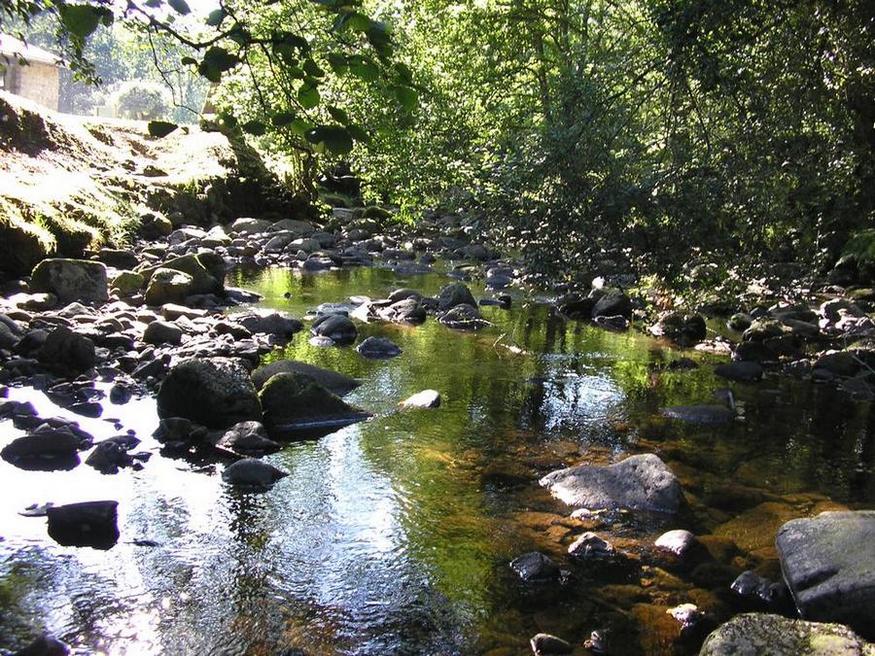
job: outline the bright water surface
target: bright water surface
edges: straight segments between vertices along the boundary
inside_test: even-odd
[[[875,417],[869,405],[852,402],[832,389],[780,379],[734,388],[744,407],[744,417],[728,427],[683,427],[658,418],[660,406],[711,401],[712,390],[725,385],[704,366],[695,371],[665,372],[662,365],[685,354],[636,333],[617,334],[553,317],[546,305],[516,297],[512,311],[483,308],[494,327],[475,333],[452,332],[431,318],[422,326],[360,325],[361,336],[386,335],[403,347],[404,355],[389,361],[365,361],[352,347],[323,349],[309,345],[305,331],[272,357],[296,358],[358,377],[365,383],[346,399],[374,414],[373,419],[311,441],[294,443],[268,459],[292,474],[263,495],[238,493],[220,482],[221,463],[193,463],[163,457],[150,435],[158,423],[153,400],[143,399],[104,410],[144,440],[142,447],[155,453],[142,471],[103,476],[84,464],[68,472],[30,472],[0,461],[0,648],[19,647],[40,630],[49,630],[83,653],[147,656],[153,654],[489,654],[495,656],[531,653],[527,640],[538,631],[555,632],[579,646],[593,629],[606,629],[613,654],[696,653],[699,640],[676,640],[677,624],[665,610],[690,601],[720,620],[741,609],[726,592],[727,578],[746,566],[777,576],[773,533],[785,520],[839,505],[875,508]],[[664,571],[645,557],[622,566],[574,567],[562,553],[581,528],[564,519],[569,511],[537,486],[538,477],[556,468],[583,461],[606,462],[646,450],[658,453],[680,477],[691,508],[676,518],[622,516],[599,532],[636,555],[663,530],[682,527],[707,535],[727,554],[714,574]],[[360,294],[378,298],[403,285],[434,295],[449,280],[438,273],[401,279],[381,269],[357,269],[306,277],[275,269],[248,274],[238,271],[233,283],[264,293],[264,305],[303,315],[308,308]],[[17,514],[32,503],[96,500],[119,500],[121,540],[109,551],[60,547],[46,535],[45,520]],[[573,573],[567,585],[532,589],[517,582],[507,562],[534,548],[551,554]],[[397,402],[426,387],[440,390],[444,402],[440,409],[397,412]],[[33,400],[42,416],[70,416],[33,390],[12,389],[11,398]],[[76,419],[98,439],[121,433],[105,420]],[[0,447],[21,433],[5,421],[0,424]],[[734,539],[742,551],[728,550],[726,536]]]

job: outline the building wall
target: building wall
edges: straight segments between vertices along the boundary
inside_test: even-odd
[[[7,91],[39,103],[48,108],[57,111],[59,107],[59,95],[60,83],[58,67],[49,64],[33,63],[23,66],[15,62],[8,63],[5,78]]]

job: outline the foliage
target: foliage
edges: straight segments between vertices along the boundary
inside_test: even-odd
[[[170,98],[166,89],[161,84],[132,80],[121,84],[112,96],[112,102],[116,109],[119,116],[141,120],[153,120],[164,117],[168,114],[170,106]]]

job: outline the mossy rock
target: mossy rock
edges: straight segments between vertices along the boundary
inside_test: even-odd
[[[270,377],[259,392],[259,397],[264,413],[264,423],[273,434],[309,430],[329,429],[351,424],[366,418],[368,414],[361,410],[349,405],[340,398],[323,387],[310,377],[299,373],[283,372]]]
[[[378,206],[368,206],[362,214],[362,218],[369,219],[373,219],[382,222],[384,222],[392,218],[392,213],[385,209]]]

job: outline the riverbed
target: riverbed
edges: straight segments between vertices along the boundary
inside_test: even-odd
[[[290,444],[267,460],[291,474],[265,493],[242,493],[221,482],[222,460],[189,461],[164,455],[151,436],[159,421],[151,397],[118,406],[107,404],[101,419],[82,419],[56,407],[39,391],[13,387],[9,398],[32,401],[41,415],[74,418],[98,439],[133,430],[151,456],[142,469],[104,476],[84,464],[68,471],[27,472],[0,460],[0,648],[14,648],[46,629],[84,654],[310,654],[487,654],[495,656],[531,653],[528,640],[538,631],[556,634],[578,646],[596,630],[606,636],[612,654],[693,654],[702,636],[682,633],[669,608],[692,602],[715,624],[747,608],[729,592],[728,583],[745,568],[779,579],[773,536],[784,521],[838,507],[875,508],[875,412],[832,387],[775,376],[753,385],[730,384],[740,405],[738,417],[726,426],[692,426],[669,421],[658,413],[665,406],[713,402],[712,392],[729,384],[713,375],[714,356],[678,349],[635,332],[615,333],[559,317],[545,299],[514,292],[512,309],[482,308],[491,326],[476,332],[451,331],[431,318],[418,328],[380,323],[359,324],[360,337],[387,336],[403,349],[401,357],[367,361],[351,347],[313,347],[305,330],[265,359],[293,358],[354,376],[364,383],[345,399],[374,417],[319,438]],[[541,475],[578,462],[610,463],[632,453],[657,453],[681,479],[688,505],[678,516],[614,513],[577,521],[537,483]],[[381,298],[399,286],[434,295],[450,280],[438,273],[402,277],[380,268],[361,268],[307,275],[274,268],[231,273],[231,283],[263,294],[262,305],[301,317],[321,303],[342,302],[352,295]],[[27,505],[101,499],[119,500],[120,542],[108,551],[62,547],[46,535],[45,519],[20,516]],[[706,537],[715,565],[699,572],[674,569],[652,556],[651,544],[662,532],[678,527]],[[563,582],[543,587],[523,584],[507,563],[533,549],[548,554],[567,569]],[[594,530],[628,555],[620,561],[583,566],[567,562],[567,543],[583,530]],[[398,411],[398,401],[429,387],[441,393],[438,409]],[[0,422],[0,447],[22,433]],[[670,363],[685,357],[700,365],[694,369],[673,369]],[[473,283],[477,298],[491,295]]]

